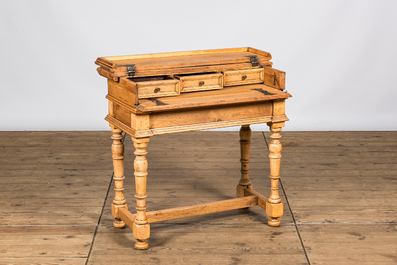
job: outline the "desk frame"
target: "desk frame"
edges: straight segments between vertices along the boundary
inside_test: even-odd
[[[264,101],[259,104],[271,104],[270,113],[258,113],[257,117],[246,119],[233,120],[232,115],[229,120],[219,122],[190,124],[185,126],[167,127],[161,130],[151,131],[141,122],[150,118],[150,114],[131,113],[133,119],[139,126],[132,128],[114,118],[114,104],[118,103],[109,99],[109,114],[106,119],[110,124],[113,135],[112,153],[114,171],[115,195],[112,205],[112,215],[115,219],[114,227],[123,228],[127,225],[133,230],[133,234],[136,240],[135,248],[143,250],[148,248],[147,240],[150,236],[150,223],[182,218],[230,210],[250,207],[258,205],[265,210],[270,219],[267,223],[271,226],[280,226],[280,218],[283,214],[283,205],[279,196],[278,189],[281,153],[280,132],[285,123],[288,119],[285,115],[285,99],[279,99]],[[236,193],[238,198],[196,205],[156,211],[146,212],[146,191],[148,162],[146,158],[146,150],[150,136],[160,134],[207,129],[235,126],[240,124],[241,177],[236,189]],[[250,124],[267,122],[271,132],[269,147],[271,190],[269,199],[254,190],[249,177],[249,171],[251,136]],[[136,193],[136,214],[132,214],[129,210],[123,193],[124,189],[124,159],[123,130],[131,135],[135,149],[135,158],[134,162]],[[248,110],[252,104],[247,104],[242,106]],[[211,111],[211,106],[206,110]]]

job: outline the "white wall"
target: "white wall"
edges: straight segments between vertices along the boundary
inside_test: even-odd
[[[107,113],[107,103],[105,97],[107,90],[105,79],[97,74],[94,62],[98,56],[122,55],[249,46],[270,52],[273,58],[274,67],[287,72],[287,89],[293,96],[287,103],[287,114],[291,120],[286,124],[286,130],[397,130],[397,10],[397,1],[335,1],[218,1],[214,0],[186,1],[34,1],[2,0],[0,7],[0,130],[108,130],[108,124],[103,120]],[[262,125],[253,128],[259,130],[268,128]]]

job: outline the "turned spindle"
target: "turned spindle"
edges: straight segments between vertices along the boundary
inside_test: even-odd
[[[241,160],[240,158],[241,166],[241,176],[238,186],[237,184],[236,192],[238,197],[244,197],[244,188],[252,188],[251,182],[249,178],[249,170],[250,156],[251,134],[251,130],[249,126],[250,125],[243,125],[240,130],[239,134],[240,138],[240,146]]]
[[[146,149],[150,138],[132,138],[134,143],[135,151],[134,153],[136,157],[134,161],[136,193],[136,208],[137,212],[134,223],[133,228],[133,233],[136,240],[135,248],[143,250],[148,248],[147,240],[150,236],[150,226],[149,226],[146,214],[146,196],[147,198],[146,189],[147,179],[148,171],[147,173],[148,163],[146,157],[147,152]]]
[[[124,180],[124,148],[123,141],[122,130],[115,127],[111,126],[111,130],[113,134],[111,137],[113,141],[111,149],[112,151],[113,165],[114,173],[113,175],[115,195],[112,205],[112,216],[115,218],[114,227],[119,228],[123,228],[127,225],[119,218],[119,208],[127,208],[126,200],[125,200],[123,192],[124,190],[123,184]]]
[[[270,171],[271,187],[271,193],[266,204],[266,211],[270,219],[268,223],[271,226],[279,226],[280,222],[279,217],[281,217],[283,213],[283,205],[280,198],[278,190],[279,188],[280,168],[281,152],[282,148],[281,144],[279,140],[281,138],[280,131],[284,125],[283,121],[282,123],[268,123],[270,130],[272,133],[270,137],[271,141],[269,145]]]

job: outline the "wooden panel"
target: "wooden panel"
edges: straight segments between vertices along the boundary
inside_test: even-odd
[[[135,83],[138,90],[138,97],[139,99],[148,98],[153,98],[171,96],[175,96],[179,95],[179,81],[177,80],[160,80],[162,81],[157,81],[139,82]]]
[[[118,60],[141,59],[155,58],[170,57],[191,55],[212,54],[217,53],[215,54],[225,53],[238,52],[242,52],[246,51],[251,48],[246,47],[242,47],[240,48],[213,49],[205,50],[188,51],[176,52],[156,53],[150,54],[135,55],[119,56],[113,56],[101,57],[97,59],[97,62],[100,63],[110,66],[114,64],[114,62]],[[265,56],[268,54],[264,54]]]
[[[137,98],[135,88],[132,87],[134,86],[129,85],[127,81],[122,79],[121,78],[120,83],[115,82],[111,80],[108,80],[108,94],[113,97],[122,102],[130,106],[135,106],[137,103]]]
[[[242,85],[246,84],[263,83],[264,79],[263,78],[263,69],[250,69],[246,70],[230,71],[225,71],[224,74],[224,85],[227,86]]]
[[[135,76],[144,76],[157,75],[172,74],[193,73],[228,70],[250,68],[252,67],[249,56],[256,55],[259,63],[263,66],[269,66],[273,65],[270,61],[271,57],[269,53],[255,49],[247,47],[243,48],[225,49],[211,50],[193,51],[170,53],[138,55],[105,57],[98,58],[95,63],[100,66],[103,70],[97,70],[100,74],[108,78],[127,77],[127,64],[135,64]]]
[[[285,113],[285,100],[274,100],[273,103],[273,115],[277,116],[282,115],[286,114]]]
[[[241,63],[218,65],[198,66],[186,67],[182,67],[162,69],[143,70],[137,71],[135,76],[151,76],[170,75],[174,74],[175,75],[180,74],[214,72],[226,71],[235,70],[248,69],[252,69],[252,64],[247,62],[248,63]],[[115,69],[112,73],[111,78],[126,77],[126,67],[122,67]],[[258,60],[262,66],[266,66],[271,67],[273,62],[267,61],[262,60]]]
[[[264,84],[278,89],[283,90],[285,89],[285,81],[286,73],[283,71],[278,70],[273,68],[268,67],[264,67]]]
[[[291,95],[270,87],[260,84],[253,85],[249,85],[229,87],[220,90],[204,91],[192,93],[184,93],[176,97],[170,97],[158,99],[146,99],[140,100],[140,103],[136,111],[145,112],[154,112],[178,109],[182,109],[198,107],[213,106],[240,103],[249,103],[261,101],[267,101],[277,99],[283,99],[291,97]]]
[[[149,130],[149,125],[150,127],[149,120],[149,115],[147,114],[143,114],[135,115],[137,114],[132,114],[131,117],[131,127],[136,131],[140,131]]]
[[[272,112],[272,102],[258,102],[260,103],[251,104],[227,105],[214,108],[204,108],[179,111],[174,111],[158,113],[154,113],[150,115],[150,128],[153,129],[157,128],[179,126],[193,124],[207,123],[212,122],[231,121],[241,119],[253,118],[258,117],[271,116]]]
[[[180,76],[176,76],[176,78],[180,79],[180,85],[181,93],[185,92],[202,91],[207,90],[222,89],[223,87],[223,75],[220,73],[216,74],[210,74],[198,75]]]
[[[260,53],[256,53],[257,50],[248,51],[248,48],[233,48],[231,49],[205,50],[197,51],[191,51],[155,54],[136,55],[103,57],[97,59],[98,64],[109,66],[118,65],[133,64],[141,69],[151,69],[183,67],[198,65],[208,65],[233,63],[244,62],[251,62],[247,55],[256,55],[259,57],[264,57],[268,60],[272,59],[270,53],[260,51]]]
[[[114,117],[122,122],[128,126],[132,127],[131,126],[131,113],[130,111],[125,109],[121,106],[118,105],[114,103],[113,105],[113,109]]]
[[[105,120],[109,122],[109,124],[110,124],[116,127],[121,129],[123,131],[129,134],[129,135],[134,137],[135,135],[135,130],[129,126],[125,124],[117,119],[116,120],[113,116],[107,115],[105,118]],[[150,136],[152,135],[154,134],[150,134]]]

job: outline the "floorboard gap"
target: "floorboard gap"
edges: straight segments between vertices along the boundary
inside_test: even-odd
[[[108,197],[112,183],[114,175],[114,172],[113,172],[110,180],[102,208],[96,227],[93,237],[91,245],[88,253],[86,262],[85,264],[87,265],[89,261],[95,240],[98,230],[106,205]],[[126,136],[126,133],[124,133],[122,141],[123,145]]]

